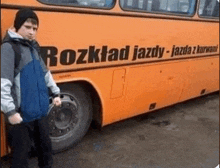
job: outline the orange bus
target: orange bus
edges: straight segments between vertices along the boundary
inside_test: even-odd
[[[29,7],[37,13],[40,21],[37,39],[41,46],[41,55],[61,90],[62,107],[58,108],[51,105],[49,111],[50,135],[55,153],[64,150],[76,143],[86,134],[92,120],[99,125],[103,126],[134,116],[158,109],[219,90],[219,0],[1,0],[1,39],[3,38],[8,28],[12,26],[15,14],[19,8]],[[4,119],[2,114],[1,131],[1,156],[7,155],[8,151]]]

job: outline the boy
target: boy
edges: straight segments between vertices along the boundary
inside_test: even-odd
[[[51,141],[49,137],[49,126],[47,122],[47,114],[49,107],[48,87],[51,89],[53,99],[53,103],[57,106],[61,106],[61,100],[59,97],[60,90],[54,81],[50,72],[46,67],[42,59],[39,54],[39,46],[35,39],[39,24],[38,16],[30,9],[25,8],[18,11],[14,21],[14,27],[9,29],[1,47],[1,109],[4,113],[9,123],[8,135],[8,139],[13,150],[12,164],[11,168],[28,168],[28,154],[31,144],[30,137],[33,137],[38,155],[38,164],[40,168],[52,168],[52,150]]]

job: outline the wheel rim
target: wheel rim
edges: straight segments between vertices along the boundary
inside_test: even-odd
[[[57,107],[51,104],[48,116],[50,131],[50,135],[51,139],[58,139],[62,138],[66,136],[72,131],[73,131],[76,126],[78,123],[79,119],[78,110],[78,106],[76,102],[77,102],[72,95],[64,93],[60,95],[62,103],[61,107]]]

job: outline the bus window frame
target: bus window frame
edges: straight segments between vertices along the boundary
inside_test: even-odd
[[[197,13],[198,17],[202,19],[208,19],[211,20],[209,19],[214,20],[220,21],[220,17],[207,16],[203,16],[199,14],[199,10],[201,3],[200,5],[201,1],[202,0],[200,0],[198,4],[198,5],[197,9],[198,7]],[[218,1],[219,5],[220,7],[220,4]],[[216,0],[216,1],[217,1],[218,0]],[[219,10],[219,12],[220,12],[220,11]]]
[[[107,10],[111,10],[115,7],[116,3],[117,0],[113,0],[114,2],[111,8],[105,7],[91,6],[76,5],[61,4],[57,4],[44,2],[46,0],[36,0],[40,3],[46,5],[53,6],[64,7],[68,7],[68,8],[72,7],[79,8],[88,9],[92,9]]]
[[[194,13],[191,15],[180,14],[172,12],[168,13],[167,11],[167,13],[163,12],[152,12],[145,10],[141,10],[133,9],[133,10],[130,8],[124,8],[122,7],[120,1],[121,3],[121,0],[117,0],[119,1],[119,5],[121,9],[121,10],[129,12],[145,13],[146,14],[158,14],[162,15],[175,16],[180,16],[184,17],[193,18],[197,12],[197,8],[198,0],[195,0]]]

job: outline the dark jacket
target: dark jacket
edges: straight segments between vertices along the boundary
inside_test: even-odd
[[[47,114],[49,108],[49,104],[48,87],[50,88],[53,94],[59,94],[60,90],[54,81],[50,72],[46,67],[42,59],[39,54],[39,44],[35,41],[28,41],[23,39],[14,32],[8,31],[6,36],[1,47],[1,109],[8,117],[16,113],[16,111],[20,111],[24,122],[29,122],[38,119]],[[15,52],[10,42],[16,43],[19,47],[21,57],[19,62],[18,67],[15,67]]]

